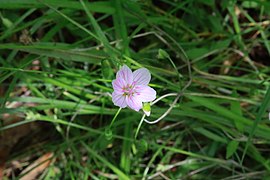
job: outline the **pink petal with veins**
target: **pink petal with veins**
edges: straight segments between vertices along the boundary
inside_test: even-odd
[[[136,84],[147,85],[148,85],[151,79],[151,75],[149,71],[145,68],[141,68],[133,72],[133,80]]]
[[[116,79],[121,79],[125,81],[126,83],[131,85],[133,81],[133,74],[131,70],[128,66],[124,65],[117,73],[116,75]]]
[[[136,89],[138,96],[138,98],[143,102],[149,102],[154,100],[155,98],[156,100],[156,91],[152,88],[146,85],[138,85],[137,84]]]
[[[112,95],[112,100],[114,104],[115,105],[120,107],[123,108],[127,107],[126,98],[126,97],[121,94],[119,94],[115,92],[113,92]]]
[[[139,97],[135,95],[133,96],[127,96],[126,99],[127,105],[132,109],[136,111],[139,111],[142,107],[142,101],[138,98]]]
[[[127,84],[123,79],[119,78],[114,80],[113,79],[112,83],[114,91],[119,94],[122,93],[123,95],[123,88],[127,86]]]

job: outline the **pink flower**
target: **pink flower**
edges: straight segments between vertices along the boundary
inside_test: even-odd
[[[112,100],[114,104],[114,105],[118,106],[122,108],[128,107],[136,111],[139,111],[143,106],[142,102],[148,102],[153,101],[156,97],[156,91],[152,88],[148,86],[149,82],[150,82],[151,76],[150,72],[145,68],[141,68],[133,72],[131,70],[128,66],[124,65],[117,73],[116,75],[116,79],[112,81],[112,83],[114,91],[112,94]]]

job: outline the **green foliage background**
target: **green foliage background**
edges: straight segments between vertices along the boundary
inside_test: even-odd
[[[2,94],[1,101],[1,134],[24,124],[36,123],[43,128],[34,129],[14,147],[6,163],[30,156],[29,163],[46,152],[53,152],[53,161],[47,169],[41,173],[40,179],[206,179],[261,179],[270,177],[269,151],[270,129],[268,115],[270,95],[269,83],[270,61],[269,24],[270,2],[255,0],[185,0],[181,1],[159,0],[155,1],[131,0],[86,1],[65,0],[0,0],[1,23],[0,30],[0,79]],[[121,111],[112,127],[112,138],[105,137],[105,130],[110,124],[118,108],[113,105],[110,94],[113,90],[111,84],[116,72],[122,64],[126,64],[134,70],[143,67],[149,68],[152,75],[151,86],[156,89],[158,97],[169,93],[182,94],[170,113],[159,123],[151,125],[144,122],[136,139],[134,137],[143,113],[125,109]],[[172,104],[176,97],[171,95],[153,105],[150,120],[154,120],[164,113]],[[5,178],[19,179],[27,174],[14,171],[13,175]],[[5,114],[18,116],[22,119],[14,124]],[[170,56],[162,59],[158,58],[161,48]],[[19,104],[16,108],[12,103]]]

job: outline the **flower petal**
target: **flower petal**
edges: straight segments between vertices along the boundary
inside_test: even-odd
[[[127,84],[123,79],[119,78],[114,80],[113,79],[112,84],[114,91],[118,93],[118,94],[123,93],[123,88],[127,86]]]
[[[124,80],[127,84],[131,85],[133,81],[133,75],[131,70],[128,66],[124,65],[117,73],[116,75],[116,79],[120,79]]]
[[[144,85],[137,85],[136,88],[136,92],[139,99],[143,102],[149,102],[154,100],[155,98],[156,100],[156,91],[152,88],[148,86]]]
[[[126,96],[126,101],[128,106],[132,109],[136,111],[139,111],[142,107],[142,101],[135,95],[133,96]]]
[[[136,84],[147,85],[148,85],[151,79],[151,75],[149,71],[145,68],[141,68],[133,72],[133,80]]]
[[[124,95],[122,94],[118,94],[118,93],[114,91],[112,94],[112,100],[114,104],[115,105],[119,107],[123,108],[127,107],[126,99]]]

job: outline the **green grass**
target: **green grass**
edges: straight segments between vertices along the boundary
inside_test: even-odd
[[[0,149],[4,147],[1,142],[7,142],[9,146],[9,155],[5,157],[4,179],[19,179],[30,174],[22,171],[45,153],[53,152],[52,162],[35,177],[42,179],[254,179],[259,177],[270,178],[270,161],[269,157],[270,139],[270,125],[268,117],[270,106],[270,49],[269,32],[270,2],[254,0],[229,1],[199,0],[170,1],[166,0],[151,1],[119,0],[93,1],[56,0],[0,0],[0,7],[0,107],[0,133]],[[126,108],[118,112],[118,107],[114,106],[110,95],[113,91],[111,83],[122,64],[128,65],[133,71],[143,66],[150,70],[152,77],[150,84],[157,92],[158,97],[172,93],[171,96],[163,98],[151,107],[151,116],[146,119],[153,122],[172,107],[160,121],[154,124],[140,123],[143,113]],[[28,125],[33,129],[21,136],[20,128]],[[20,162],[21,168],[11,166],[14,161]],[[12,135],[7,135],[11,130],[17,133]]]

